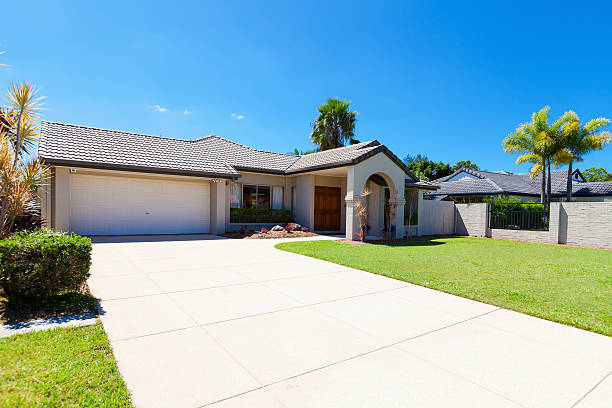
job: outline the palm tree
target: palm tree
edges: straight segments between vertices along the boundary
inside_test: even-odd
[[[318,107],[319,113],[312,126],[313,128],[310,137],[313,143],[319,146],[320,150],[326,150],[344,146],[346,142],[350,142],[354,140],[354,133],[357,111],[349,111],[350,103],[336,98],[329,98],[327,103]]]
[[[548,113],[551,107],[547,106],[537,112],[532,114],[532,119],[530,123],[523,123],[512,133],[505,138],[503,142],[504,151],[507,153],[523,153],[517,158],[516,163],[520,164],[528,162],[533,164],[530,173],[531,178],[535,178],[540,174],[542,175],[541,186],[541,203],[547,203],[547,198],[546,189],[547,185],[546,180],[546,172],[547,166],[550,166],[551,153],[557,145],[551,142],[556,138],[556,132],[552,132],[548,123]],[[562,124],[557,122],[552,126],[560,128]]]
[[[609,144],[612,139],[610,132],[599,130],[610,124],[610,120],[606,118],[596,118],[581,126],[578,115],[572,111],[568,111],[563,118],[565,123],[562,130],[563,144],[567,154],[566,161],[569,165],[567,178],[566,197],[567,201],[571,201],[572,197],[572,183],[573,161],[579,162],[583,160],[583,156],[594,150],[601,150],[605,144]]]

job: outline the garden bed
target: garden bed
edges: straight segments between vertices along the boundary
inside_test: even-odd
[[[289,232],[285,231],[270,231],[266,233],[263,233],[259,231],[253,231],[242,234],[239,232],[234,232],[228,233],[221,235],[229,238],[242,239],[271,239],[290,238],[313,237],[318,236],[318,234],[312,232],[294,231]]]

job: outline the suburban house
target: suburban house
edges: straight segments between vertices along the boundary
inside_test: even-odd
[[[388,148],[376,141],[372,141],[300,156],[257,150],[214,135],[189,140],[177,139],[43,121],[38,155],[52,168],[53,178],[41,192],[42,214],[51,228],[87,235],[116,235],[205,233],[220,234],[245,227],[255,229],[269,225],[269,219],[247,223],[233,221],[233,215],[239,208],[254,208],[257,215],[278,210],[291,211],[297,222],[313,231],[345,233],[348,239],[358,239],[359,218],[354,208],[365,186],[371,193],[366,199],[369,212],[369,236],[380,236],[385,228],[393,230],[396,237],[405,237],[405,205],[416,213],[422,205],[424,192],[436,190],[436,186],[418,180]],[[418,224],[410,234],[420,235]],[[406,205],[406,190],[411,198]]]
[[[529,173],[512,173],[504,171],[492,172],[462,168],[447,176],[430,182],[440,188],[425,195],[425,199],[453,201],[459,203],[469,203],[482,202],[486,197],[500,195],[508,196],[512,198],[518,198],[524,201],[539,201],[542,181],[541,174],[532,180]],[[602,182],[587,182],[577,168],[572,174],[572,200],[577,201],[602,202],[612,202],[612,181]],[[565,201],[567,186],[567,170],[551,170],[551,200],[556,201]]]

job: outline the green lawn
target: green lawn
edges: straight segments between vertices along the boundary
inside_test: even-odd
[[[468,237],[430,239],[391,245],[354,245],[331,241],[312,241],[292,242],[277,244],[277,248],[364,270],[495,305],[584,329],[612,336],[612,251]]]
[[[99,323],[89,327],[67,328],[19,335],[0,339],[0,407],[55,407],[59,406],[80,407],[132,407],[128,391],[118,372],[108,340],[102,327]]]

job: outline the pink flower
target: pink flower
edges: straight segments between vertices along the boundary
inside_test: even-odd
[[[308,232],[308,228],[306,227],[302,227],[302,232]]]
[[[260,230],[262,231],[260,232],[265,234],[269,232],[269,230],[264,227]]]
[[[286,232],[288,232],[288,233],[292,231],[292,226],[288,224],[285,228]]]

